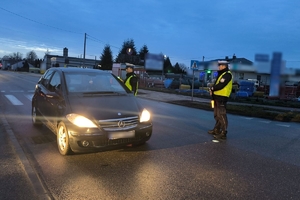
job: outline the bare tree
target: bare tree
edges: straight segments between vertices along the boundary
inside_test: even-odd
[[[186,74],[187,72],[187,66],[184,64],[183,63],[179,63],[179,66],[182,71],[183,74]]]
[[[12,53],[8,55],[9,59],[20,60],[22,60],[23,55],[21,55],[23,54],[19,52],[16,52]]]
[[[30,64],[34,64],[34,61],[38,59],[37,54],[33,51],[31,51],[26,54],[26,59]]]

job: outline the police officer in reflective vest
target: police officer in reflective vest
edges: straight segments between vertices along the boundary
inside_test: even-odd
[[[126,65],[126,79],[124,81],[125,84],[129,90],[133,92],[135,96],[137,95],[138,87],[138,78],[136,74],[134,72],[134,66],[132,65]]]
[[[209,134],[213,134],[214,138],[219,139],[226,139],[228,123],[226,111],[226,107],[227,101],[231,93],[232,87],[233,77],[228,67],[229,62],[225,61],[218,61],[218,74],[216,80],[214,84],[215,85],[210,88],[210,93],[214,102],[214,113],[215,125],[213,129],[208,131]]]

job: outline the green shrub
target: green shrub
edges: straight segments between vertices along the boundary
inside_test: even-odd
[[[287,111],[261,107],[256,106],[240,105],[227,104],[227,113],[245,116],[252,117],[256,117],[263,118],[271,120],[274,120],[288,122],[292,121],[293,122],[300,122],[300,113],[298,112]],[[181,100],[177,100],[179,101],[172,101],[167,103],[170,103],[200,109],[211,111],[214,111],[210,104],[211,103],[207,103],[195,101]]]

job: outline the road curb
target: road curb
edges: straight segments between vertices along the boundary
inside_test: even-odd
[[[15,135],[7,121],[3,114],[0,118],[6,133],[8,135],[13,147],[13,149],[17,155],[30,181],[36,194],[38,195],[39,199],[44,200],[50,200],[52,199],[48,194],[41,180],[38,175],[34,169],[31,165],[24,152],[21,146],[15,136]]]

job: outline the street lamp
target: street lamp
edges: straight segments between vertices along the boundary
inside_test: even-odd
[[[131,48],[127,48],[126,51],[127,54],[130,55],[132,54],[132,49]]]

